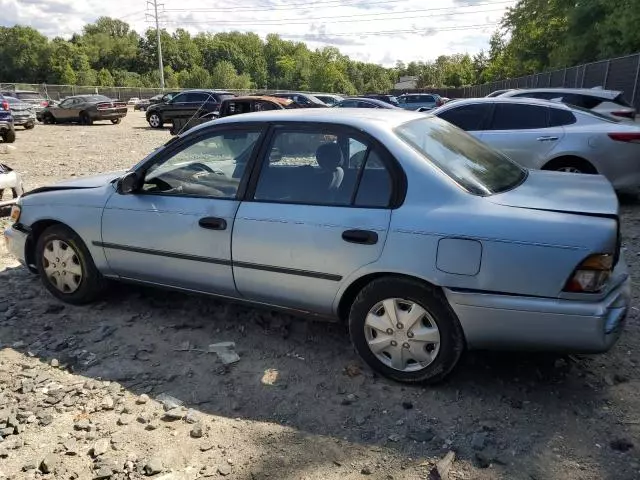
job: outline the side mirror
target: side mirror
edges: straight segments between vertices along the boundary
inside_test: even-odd
[[[137,172],[128,172],[117,181],[116,187],[118,194],[130,194],[135,192],[138,188],[139,182],[139,178]]]

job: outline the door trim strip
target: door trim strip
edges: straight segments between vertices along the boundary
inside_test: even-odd
[[[338,281],[342,280],[342,276],[333,274],[303,270],[245,262],[232,262],[228,260],[164,251],[103,242],[93,241],[91,245],[104,248],[165,257],[214,264],[278,273],[320,279],[331,281]]]

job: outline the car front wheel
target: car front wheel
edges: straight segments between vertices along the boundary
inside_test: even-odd
[[[149,125],[153,128],[161,128],[163,124],[161,117],[157,113],[153,113],[149,115],[148,120]]]
[[[30,122],[24,125],[25,130],[26,129],[33,129],[35,126],[35,122]]]
[[[115,124],[119,124],[121,121],[120,117],[115,119],[111,119],[111,123],[115,125]]]
[[[383,375],[401,382],[412,383],[435,383],[444,379],[456,365],[464,349],[464,335],[458,319],[441,292],[433,287],[411,279],[389,277],[374,280],[359,293],[350,309],[349,328],[351,339],[358,353],[369,366]]]
[[[104,287],[104,280],[98,271],[85,244],[77,234],[67,227],[62,225],[55,225],[46,229],[38,239],[36,246],[36,259],[38,272],[45,287],[57,298],[68,303],[77,304],[84,304],[92,301],[100,294]]]
[[[15,130],[7,130],[2,133],[2,138],[4,143],[14,143],[16,139],[16,135]]]

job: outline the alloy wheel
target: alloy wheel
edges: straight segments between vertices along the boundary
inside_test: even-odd
[[[160,119],[158,115],[156,114],[151,114],[149,118],[149,122],[150,126],[154,128],[158,128],[160,125]]]

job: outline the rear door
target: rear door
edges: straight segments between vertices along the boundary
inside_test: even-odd
[[[358,269],[379,259],[384,245],[391,216],[391,207],[396,200],[394,186],[398,175],[394,162],[380,146],[360,131],[321,124],[279,126],[274,129],[260,155],[260,166],[251,179],[246,201],[241,202],[235,221],[232,244],[234,277],[239,293],[247,299],[325,314],[332,314],[332,304],[340,286]]]
[[[549,126],[550,108],[540,105],[533,105],[517,103],[508,103],[496,102],[494,108],[492,118],[488,125],[488,129],[482,132],[479,137],[482,141],[499,150],[521,165],[528,168],[539,168],[544,164],[554,148],[560,143],[565,134],[562,126]]]

